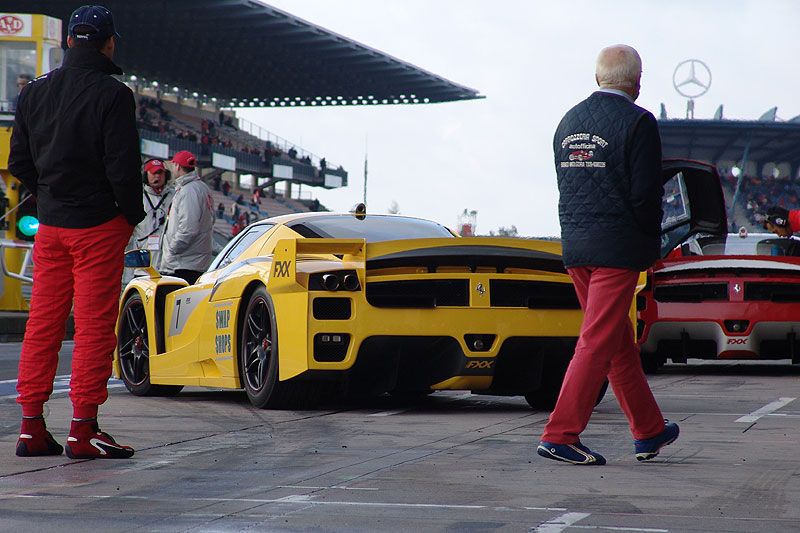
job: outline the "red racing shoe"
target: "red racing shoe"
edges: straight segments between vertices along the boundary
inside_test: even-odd
[[[57,455],[63,454],[63,447],[53,438],[51,434],[47,431],[43,416],[36,416],[34,417],[23,417],[21,427],[21,431],[16,448],[16,455],[22,457]]]
[[[110,435],[100,430],[96,419],[80,420],[72,419],[70,433],[66,445],[66,453],[69,458],[76,459],[105,458],[131,458],[134,454],[133,447],[119,445]]]

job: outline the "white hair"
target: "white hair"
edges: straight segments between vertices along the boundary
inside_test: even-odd
[[[596,66],[596,78],[600,88],[610,88],[627,89],[635,87],[638,83],[642,65],[640,56],[635,49],[629,46],[620,44],[604,48],[598,55]]]

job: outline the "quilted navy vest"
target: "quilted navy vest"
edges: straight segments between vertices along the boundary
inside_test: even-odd
[[[638,120],[650,112],[620,96],[601,92],[596,92],[568,111],[558,126],[554,139],[554,152],[559,191],[559,211],[564,264],[566,268],[581,266],[598,266],[640,271],[648,269],[659,256],[659,237],[643,232],[634,218],[630,197],[630,174],[628,163],[631,133]]]

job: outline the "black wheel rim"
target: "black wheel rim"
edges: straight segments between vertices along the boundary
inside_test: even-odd
[[[132,300],[125,306],[120,322],[120,329],[118,337],[118,349],[120,366],[123,377],[129,384],[136,386],[140,385],[146,381],[149,375],[149,347],[145,311],[142,302],[137,300]]]
[[[259,393],[266,384],[272,361],[272,336],[269,311],[266,300],[262,297],[258,297],[251,304],[246,317],[243,335],[243,345],[244,376],[247,388],[253,393]]]

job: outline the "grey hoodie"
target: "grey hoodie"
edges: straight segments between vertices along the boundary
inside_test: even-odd
[[[210,189],[200,178],[195,170],[175,180],[175,190],[161,242],[161,261],[159,270],[164,273],[172,273],[179,269],[198,271],[205,271],[212,261],[212,231],[214,220],[212,200]]]

